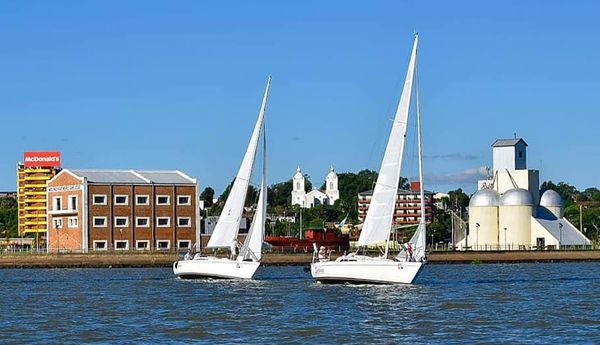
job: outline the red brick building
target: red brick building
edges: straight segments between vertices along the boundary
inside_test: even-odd
[[[420,188],[418,182],[412,182],[410,186],[411,190],[399,189],[396,202],[394,224],[400,225],[413,224],[419,224],[421,217],[421,209]],[[358,193],[358,218],[359,222],[364,222],[371,199],[373,190]],[[433,193],[429,191],[424,191],[425,203],[425,219],[427,223],[431,222],[433,215]]]
[[[199,235],[197,195],[197,180],[177,171],[98,170],[86,170],[64,169],[47,183],[48,220],[47,245],[48,251],[133,250],[163,250],[186,249],[199,242]]]

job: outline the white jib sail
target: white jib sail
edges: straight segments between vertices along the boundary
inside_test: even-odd
[[[358,246],[364,246],[389,240],[394,213],[402,160],[413,83],[414,69],[417,51],[418,40],[418,36],[415,35],[414,44],[402,93],[388,141],[376,184],[373,193],[371,201],[358,242]]]
[[[212,235],[207,245],[208,248],[219,248],[226,247],[231,248],[236,242],[248,187],[254,162],[258,144],[263,124],[271,80],[269,75],[258,117],[255,127],[239,170],[219,218]]]
[[[262,246],[264,238],[264,229],[266,217],[267,203],[267,186],[266,153],[266,146],[265,131],[263,127],[263,145],[262,174],[258,202],[253,221],[243,246],[238,257],[238,260],[253,260],[260,261],[262,254]]]

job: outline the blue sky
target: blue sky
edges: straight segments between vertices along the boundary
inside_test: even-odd
[[[179,169],[200,179],[201,188],[212,185],[219,193],[236,173],[255,121],[267,74],[274,75],[267,116],[270,182],[279,182],[291,178],[298,164],[319,185],[332,163],[338,171],[357,171],[364,168],[378,168],[406,70],[414,30],[421,34],[419,66],[427,189],[445,191],[459,186],[473,192],[481,166],[491,165],[491,143],[497,138],[521,136],[529,143],[528,167],[541,168],[542,180],[566,181],[578,187],[600,186],[600,139],[600,43],[599,4],[593,1],[457,1],[46,1],[0,2],[0,111],[3,126],[0,150],[0,190],[15,190],[15,165],[25,150],[61,150],[66,168]],[[410,128],[404,176],[416,176],[414,125]]]

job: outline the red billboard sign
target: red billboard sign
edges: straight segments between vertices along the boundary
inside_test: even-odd
[[[24,152],[24,167],[59,167],[60,165],[61,153],[57,151],[47,151],[43,152]]]

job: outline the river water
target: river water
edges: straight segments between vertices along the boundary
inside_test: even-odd
[[[426,265],[415,284],[410,286],[326,285],[314,283],[303,267],[261,267],[253,281],[185,281],[173,278],[171,270],[163,268],[141,269],[0,269],[0,344],[42,343],[212,343],[357,343],[494,343],[600,343],[600,263],[541,263],[535,264]]]

